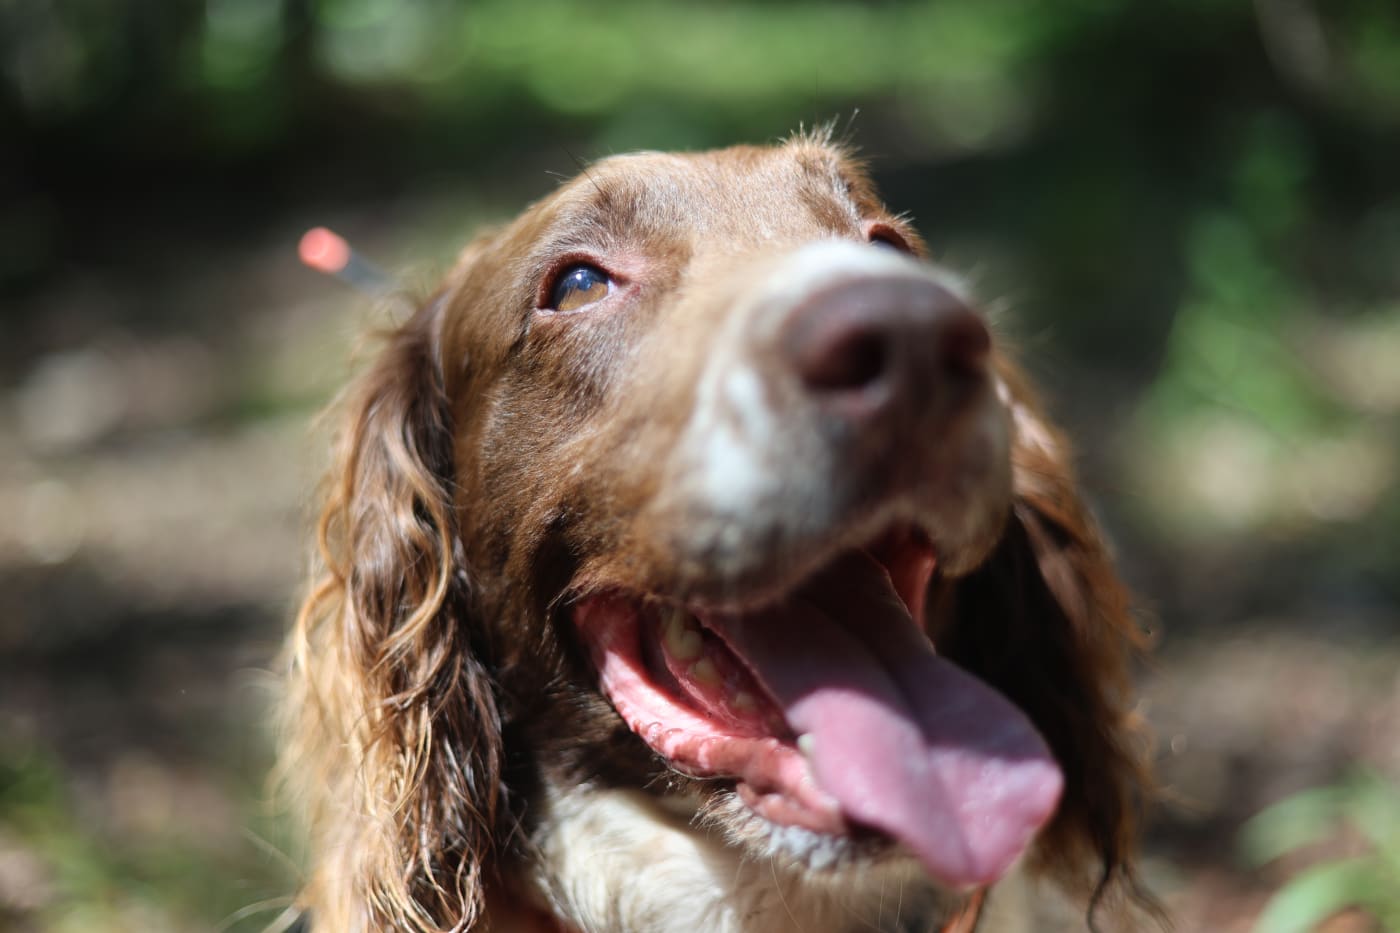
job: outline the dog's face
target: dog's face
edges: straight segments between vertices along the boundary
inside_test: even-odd
[[[996,390],[988,333],[947,276],[917,258],[915,234],[873,200],[859,171],[828,148],[741,149],[694,156],[638,154],[600,162],[467,258],[444,302],[456,387],[458,498],[468,567],[506,601],[482,613],[509,626],[547,618],[567,660],[559,672],[581,695],[600,690],[611,706],[585,736],[620,718],[655,755],[633,779],[642,788],[666,771],[711,781],[685,788],[702,799],[736,794],[745,806],[723,808],[749,838],[772,850],[771,825],[788,846],[829,854],[872,827],[916,850],[938,879],[958,888],[995,881],[1054,810],[1061,775],[1029,720],[997,694],[937,656],[923,628],[924,593],[935,566],[961,574],[983,562],[1000,534],[1011,505],[1010,414]],[[527,671],[520,689],[552,680]]]
[[[1066,850],[1095,849],[1117,867],[1132,768],[1118,744],[1122,598],[1073,495],[1062,443],[1039,417],[955,279],[927,262],[917,234],[880,204],[860,168],[822,140],[804,141],[692,155],[636,154],[601,161],[499,232],[472,243],[435,299],[408,323],[358,402],[343,493],[325,522],[344,525],[348,553],[330,562],[346,601],[351,657],[383,679],[379,698],[421,709],[422,722],[375,711],[380,732],[359,744],[418,745],[408,764],[384,762],[400,798],[430,798],[389,818],[432,880],[450,864],[480,875],[531,858],[530,832],[551,819],[543,800],[581,785],[641,791],[749,852],[817,872],[912,856],[937,886],[959,891],[995,882],[1053,819]],[[450,896],[439,884],[432,898],[451,916]]]

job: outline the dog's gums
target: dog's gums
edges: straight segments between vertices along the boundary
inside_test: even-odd
[[[686,606],[610,593],[583,598],[574,608],[574,621],[597,669],[601,688],[630,728],[675,769],[691,777],[733,779],[744,803],[767,820],[836,836],[871,827],[906,845],[942,883],[955,890],[989,883],[1004,874],[1056,808],[1063,785],[1061,772],[1026,716],[994,690],[937,656],[918,622],[935,559],[920,535],[899,531],[871,548],[844,552],[781,601],[745,610]]]

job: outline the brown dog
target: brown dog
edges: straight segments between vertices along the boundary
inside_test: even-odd
[[[315,864],[303,898],[315,930],[843,931],[972,929],[991,886],[1019,864],[1087,893],[1131,881],[1132,816],[1143,773],[1131,750],[1126,661],[1137,638],[1122,589],[1073,485],[1066,442],[1044,419],[957,281],[928,262],[916,233],[881,205],[859,165],[819,134],[771,148],[737,148],[695,155],[639,154],[606,159],[467,251],[434,298],[393,332],[371,370],[352,388],[320,529],[325,568],[294,631],[289,763],[309,802]]]

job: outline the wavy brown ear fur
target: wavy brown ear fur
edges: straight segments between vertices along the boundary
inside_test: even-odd
[[[463,569],[452,495],[452,425],[436,344],[439,308],[430,304],[393,332],[371,368],[341,401],[342,419],[318,530],[323,569],[301,609],[290,645],[289,725],[282,775],[307,801],[317,868],[303,895],[316,930],[401,929],[423,931],[467,929],[481,909],[483,876],[500,812],[501,737],[492,683],[479,662],[483,629],[469,624],[471,595]]]
[[[1144,760],[1147,742],[1131,700],[1131,664],[1146,646],[1146,637],[1131,614],[1129,595],[1119,579],[1095,523],[1077,494],[1068,443],[1041,415],[1025,378],[1003,359],[997,367],[1013,417],[1014,504],[1006,535],[985,565],[961,580],[941,582],[934,596],[936,638],[941,650],[999,689],[1030,714],[1057,757],[1065,776],[1065,792],[1057,815],[1041,837],[1039,856],[1045,868],[1075,890],[1092,889],[1091,927],[1097,905],[1107,896],[1123,894],[1151,914],[1160,915],[1153,899],[1140,887],[1133,864],[1138,812],[1151,783]],[[1097,877],[1083,877],[1082,866],[1095,860],[1102,866]]]

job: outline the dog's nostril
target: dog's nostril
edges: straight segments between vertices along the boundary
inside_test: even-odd
[[[876,331],[857,329],[842,334],[805,360],[801,370],[802,379],[810,388],[823,391],[836,391],[860,389],[878,380],[886,369],[888,353],[886,335]]]

